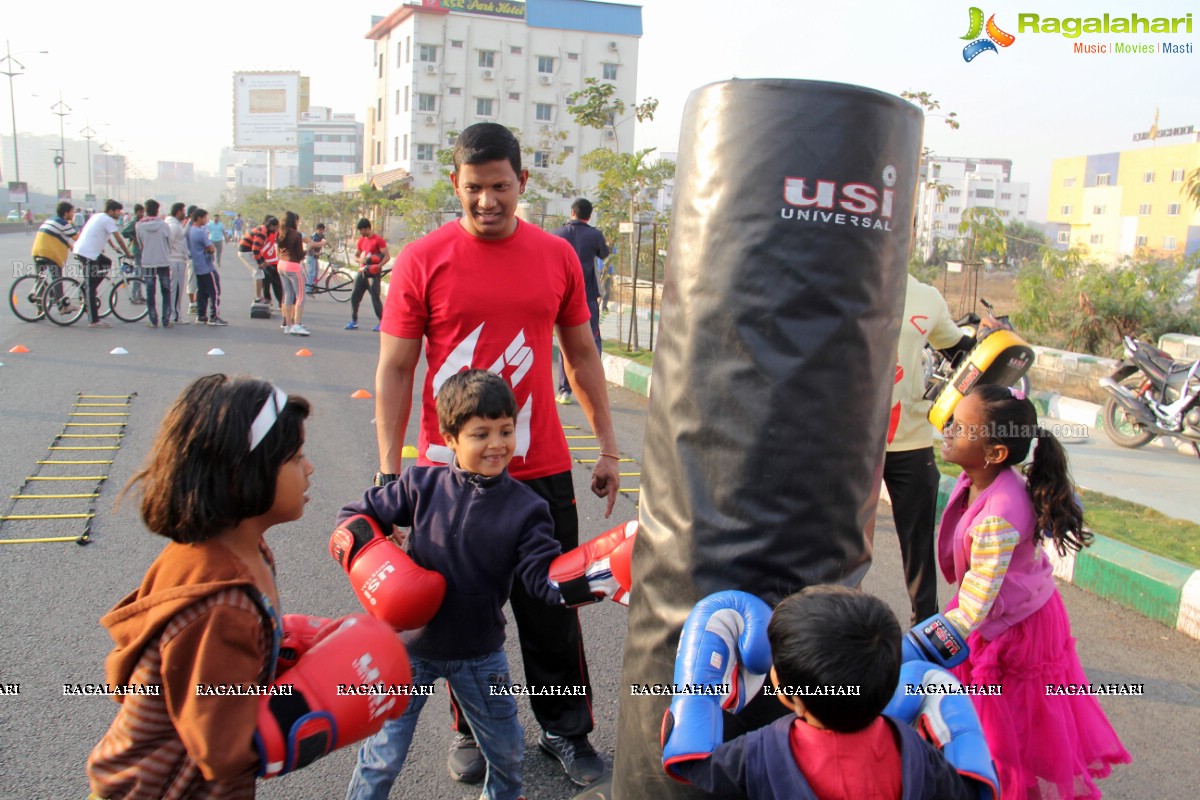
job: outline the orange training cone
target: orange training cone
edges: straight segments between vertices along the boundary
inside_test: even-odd
[[[19,354],[26,353],[30,352],[28,348],[23,345],[16,345],[10,349],[9,353]]]
[[[373,395],[368,391],[364,389],[360,389],[349,395],[353,399],[367,399],[372,398]]]
[[[306,348],[302,348],[295,353],[296,356],[305,357],[309,357],[313,355],[311,351]]]

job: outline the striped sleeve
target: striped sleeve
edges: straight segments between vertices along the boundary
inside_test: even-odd
[[[991,516],[980,521],[970,531],[971,540],[970,566],[959,587],[957,608],[947,611],[946,616],[965,638],[984,621],[998,594],[1020,536],[1017,530],[1001,517]]]

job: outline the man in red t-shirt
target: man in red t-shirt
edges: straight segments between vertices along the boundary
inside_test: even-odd
[[[619,489],[617,444],[610,413],[606,381],[593,338],[578,259],[569,243],[517,219],[515,210],[529,173],[521,168],[520,144],[505,126],[482,122],[464,129],[455,146],[452,181],[464,215],[408,246],[399,254],[383,315],[380,354],[376,378],[376,412],[381,471],[376,480],[384,483],[399,474],[404,437],[412,407],[415,371],[425,337],[427,369],[422,389],[418,449],[420,465],[449,463],[452,457],[439,432],[434,397],[447,378],[465,368],[482,368],[501,374],[511,385],[518,402],[516,450],[508,471],[549,502],[556,537],[566,551],[578,546],[578,523],[571,472],[572,463],[556,408],[552,364],[552,337],[557,333],[571,383],[601,446],[590,488],[608,501],[606,515],[610,514]],[[586,686],[586,696],[531,697],[531,706],[543,731],[538,746],[561,762],[570,779],[582,786],[599,779],[604,765],[586,739],[593,726],[590,705],[591,690],[576,611],[546,605],[515,583],[510,601],[519,632],[528,685]],[[456,714],[459,734],[447,763],[453,778],[466,781],[482,780],[484,765],[464,720]]]
[[[351,321],[345,326],[345,330],[357,330],[359,307],[364,294],[369,291],[377,318],[382,321],[383,309],[381,298],[381,280],[383,268],[390,258],[386,240],[373,232],[371,222],[365,217],[359,220],[356,227],[360,237],[356,245],[356,261],[359,267],[351,297]],[[377,324],[373,329],[378,332],[381,325]]]

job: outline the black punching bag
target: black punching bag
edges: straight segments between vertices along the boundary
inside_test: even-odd
[[[748,591],[772,604],[810,584],[858,585],[870,564],[870,552],[862,531],[874,513],[872,480],[884,451],[913,219],[923,121],[920,110],[889,94],[845,84],[771,79],[724,81],[698,89],[689,97],[682,125],[660,338],[656,351],[645,443],[639,531],[633,562],[634,588],[624,655],[613,788],[616,800],[704,796],[666,777],[661,765],[660,724],[670,698],[632,695],[631,684],[670,684],[681,626],[695,602],[724,588]]]

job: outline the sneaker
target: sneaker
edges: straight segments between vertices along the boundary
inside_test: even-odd
[[[558,737],[543,731],[538,742],[539,748],[552,757],[558,760],[571,781],[580,786],[587,786],[595,782],[604,774],[605,768],[603,761],[590,744],[586,736],[570,737]]]
[[[302,325],[297,323],[293,325],[289,331],[292,335],[306,336],[310,336],[310,331]]]
[[[466,783],[479,783],[484,779],[486,768],[486,762],[481,753],[475,740],[472,736],[464,734],[457,734],[451,745],[447,761],[447,767],[450,777],[456,781]]]
[[[351,321],[345,325],[344,330],[358,330],[358,323],[355,321]]]
[[[167,329],[171,328],[173,327],[173,323],[171,321],[167,320],[162,323],[162,328]]]
[[[151,320],[146,323],[146,327],[156,329],[159,327],[157,321]]]
[[[572,397],[570,393],[566,392],[562,392],[557,395],[555,399],[558,404],[565,405],[570,405],[572,402]]]
[[[228,322],[218,317],[214,317],[206,323],[211,326],[227,326]]]
[[[112,325],[106,321],[100,320],[100,321],[89,323],[89,328],[111,328]]]
[[[199,318],[192,324],[199,325],[207,325],[208,321],[206,318]]]
[[[372,330],[375,332],[380,332],[380,324],[376,324],[373,328]]]
[[[189,305],[188,314],[191,315],[196,315],[198,312],[198,303],[192,303]]]

